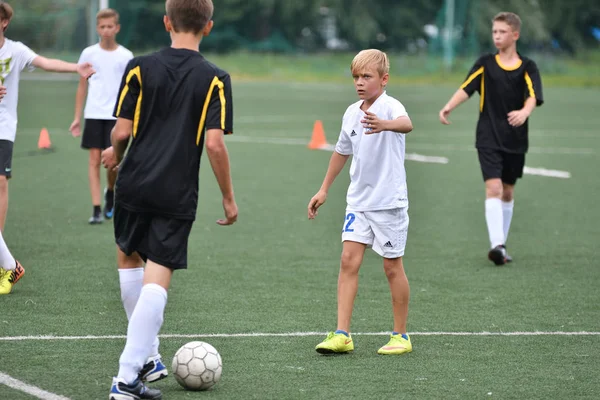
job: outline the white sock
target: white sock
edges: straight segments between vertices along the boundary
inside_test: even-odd
[[[5,242],[1,232],[0,233],[0,267],[6,270],[16,270],[16,262],[14,258],[10,252]]]
[[[121,296],[122,301],[128,320],[130,320],[141,293],[143,282],[144,270],[143,266],[138,268],[126,269],[118,269],[119,273]],[[155,356],[159,354],[159,345],[160,343],[158,337],[155,338],[150,356]]]
[[[505,243],[507,240],[513,214],[514,206],[514,200],[509,201],[511,202],[502,202],[503,216],[503,227]]]
[[[156,284],[148,284],[143,286],[139,299],[129,321],[126,344],[119,362],[120,366],[118,376],[130,384],[136,380],[139,372],[149,356],[151,352],[153,344],[162,326],[164,310],[167,302],[167,291],[162,287]]]
[[[493,248],[499,245],[504,245],[505,241],[503,227],[503,212],[501,199],[497,198],[488,198],[485,202],[485,214],[491,247]]]

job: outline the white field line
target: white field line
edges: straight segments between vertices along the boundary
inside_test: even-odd
[[[30,395],[42,400],[70,400],[66,397],[62,396],[49,392],[43,390],[39,388],[25,383],[14,378],[10,376],[0,372],[0,385],[4,385],[18,391],[23,392]]]
[[[410,336],[600,336],[600,332],[592,331],[525,331],[503,332],[491,332],[487,331],[477,332],[455,332],[433,331],[426,331],[424,332],[411,332]],[[289,332],[279,333],[259,332],[237,333],[209,333],[187,334],[163,334],[159,335],[160,338],[167,339],[218,338],[244,338],[267,337],[300,337],[325,336],[328,332],[307,331],[309,332]],[[126,335],[101,335],[67,336],[41,335],[37,336],[12,336],[0,337],[0,342],[37,341],[74,341],[97,340],[122,340],[126,339]],[[358,336],[387,336],[390,332],[359,332],[351,334]]]
[[[558,178],[567,179],[571,177],[571,175],[568,171],[553,170],[542,168],[533,168],[525,166],[524,169],[524,174],[541,176]]]

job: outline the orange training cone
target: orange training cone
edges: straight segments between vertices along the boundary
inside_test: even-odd
[[[318,120],[314,123],[313,131],[311,140],[307,147],[310,149],[322,149],[328,145],[325,135],[323,126],[322,121]]]
[[[51,142],[48,130],[45,128],[43,128],[40,133],[40,134],[38,142],[38,148],[41,149],[50,149],[51,147]]]

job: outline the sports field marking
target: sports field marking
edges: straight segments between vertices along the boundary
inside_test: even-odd
[[[412,336],[519,336],[600,336],[600,332],[588,331],[576,331],[572,332],[562,331],[525,331],[503,332],[490,332],[486,331],[478,332],[449,332],[437,331],[435,332],[413,332],[409,334]],[[308,331],[308,332],[264,333],[259,332],[237,333],[216,333],[182,334],[162,334],[158,336],[163,339],[176,338],[234,338],[239,337],[243,338],[264,337],[297,337],[326,336],[327,332]],[[0,337],[0,341],[10,342],[13,341],[71,341],[94,340],[122,340],[126,339],[126,335],[101,335],[67,336],[41,335],[39,336],[12,336]],[[389,331],[384,332],[362,332],[352,333],[352,335],[361,336],[389,336]]]
[[[69,400],[69,398],[45,391],[37,387],[27,384],[1,372],[0,373],[0,385],[4,385],[16,390],[20,391],[35,397],[42,400]]]
[[[533,168],[525,166],[523,170],[524,174],[558,178],[567,179],[571,177],[570,173],[566,171],[554,170],[542,168]]]

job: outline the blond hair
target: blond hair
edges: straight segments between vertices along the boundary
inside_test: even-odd
[[[520,17],[516,14],[511,12],[500,12],[492,19],[492,23],[495,22],[503,22],[507,24],[511,27],[514,32],[520,32],[521,26],[521,21]]]
[[[99,11],[96,16],[97,21],[98,23],[101,19],[114,18],[116,24],[119,24],[119,15],[117,11],[111,8],[107,8]]]
[[[351,64],[351,74],[356,75],[364,71],[368,68],[374,66],[378,72],[380,76],[382,76],[389,73],[390,66],[388,57],[386,53],[376,49],[367,49],[359,52],[354,58]]]
[[[166,0],[166,12],[169,19],[175,32],[187,33],[189,32],[197,34],[203,30],[212,18],[214,7],[212,0]]]

